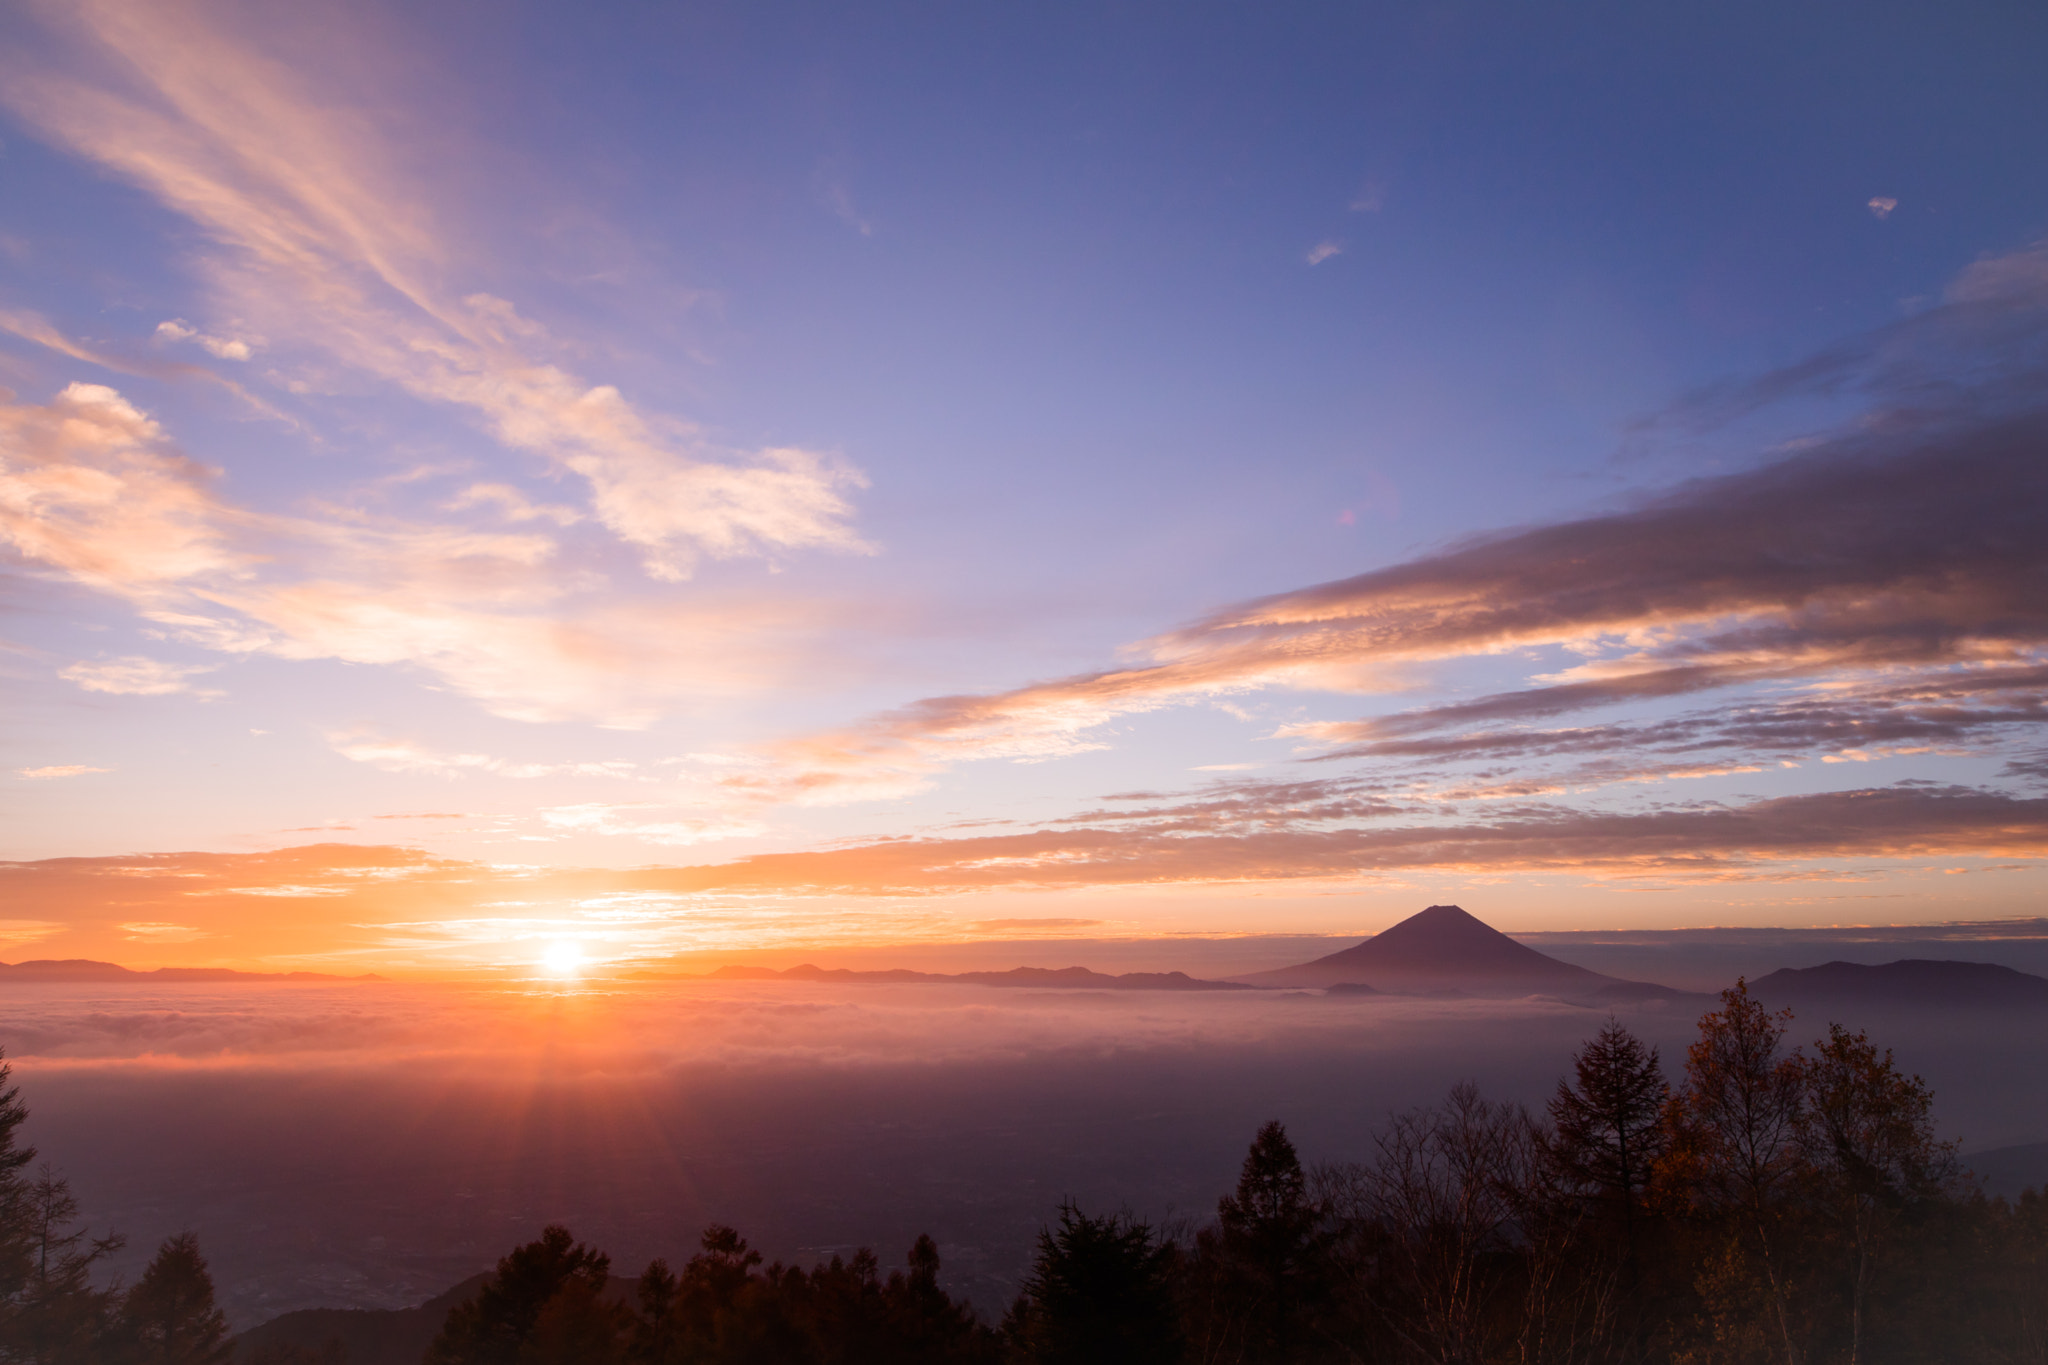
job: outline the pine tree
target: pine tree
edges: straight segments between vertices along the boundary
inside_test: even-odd
[[[222,1365],[230,1359],[226,1319],[216,1306],[213,1282],[194,1234],[185,1231],[165,1241],[125,1300],[122,1313],[124,1334],[132,1344],[138,1365]]]
[[[1252,1358],[1292,1362],[1305,1315],[1317,1289],[1316,1238],[1318,1211],[1308,1196],[1306,1179],[1296,1151],[1279,1121],[1270,1121],[1259,1129],[1244,1160],[1236,1190],[1218,1203],[1220,1249],[1251,1299],[1247,1323],[1252,1330]]]
[[[1669,1092],[1655,1047],[1647,1047],[1618,1021],[1612,1019],[1574,1058],[1575,1083],[1561,1079],[1547,1111],[1553,1126],[1552,1155],[1568,1179],[1597,1189],[1617,1208],[1626,1258],[1632,1263],[1635,1255],[1635,1218],[1640,1195],[1667,1143],[1662,1113]]]
[[[1061,1205],[1058,1229],[1041,1229],[1032,1273],[1010,1317],[1009,1334],[1032,1361],[1053,1365],[1151,1365],[1180,1359],[1180,1345],[1173,1298],[1173,1274],[1178,1258],[1176,1247],[1155,1237],[1152,1227],[1125,1214],[1090,1218],[1069,1200]]]
[[[9,1321],[10,1359],[59,1365],[87,1358],[95,1342],[107,1334],[116,1295],[93,1288],[90,1273],[102,1259],[123,1247],[125,1239],[116,1234],[91,1239],[86,1231],[74,1227],[79,1208],[66,1180],[46,1163],[26,1188],[26,1232],[30,1238],[34,1263]]]
[[[453,1308],[426,1357],[434,1365],[516,1365],[534,1340],[545,1311],[556,1297],[569,1289],[571,1297],[594,1302],[609,1278],[609,1256],[577,1242],[567,1228],[550,1224],[539,1239],[517,1248],[498,1262],[495,1279],[484,1285],[475,1299]],[[550,1326],[566,1338],[568,1325],[558,1322]],[[586,1324],[579,1322],[573,1325],[579,1333]]]
[[[17,1086],[11,1085],[11,1067],[0,1048],[0,1304],[12,1310],[33,1279],[36,1254],[30,1183],[23,1171],[38,1156],[35,1148],[21,1145],[18,1131],[30,1114]]]

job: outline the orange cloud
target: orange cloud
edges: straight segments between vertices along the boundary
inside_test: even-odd
[[[1623,813],[1523,804],[1477,819],[1383,799],[1348,781],[1230,786],[1186,801],[1137,799],[1050,827],[981,836],[895,839],[716,863],[611,870],[517,866],[441,859],[403,848],[316,845],[260,854],[163,854],[0,864],[0,895],[22,919],[66,925],[51,954],[129,956],[141,925],[205,937],[204,961],[298,965],[360,961],[440,971],[522,960],[533,946],[564,936],[601,945],[604,960],[653,959],[686,950],[958,937],[965,922],[951,916],[944,895],[1001,889],[1330,880],[1352,883],[1426,871],[1467,875],[1551,873],[1661,882],[1786,881],[1847,876],[1837,864],[1900,866],[1918,859],[2037,859],[2048,853],[2048,799],[1912,785]],[[294,902],[288,918],[272,912],[279,897]]]
[[[537,720],[575,718],[628,727],[646,724],[681,694],[745,690],[786,669],[780,635],[829,613],[829,603],[767,605],[756,596],[698,594],[689,601],[636,602],[605,593],[602,579],[564,572],[555,536],[540,530],[496,531],[414,522],[355,510],[291,516],[252,511],[224,497],[219,474],[179,454],[157,422],[110,387],[72,383],[45,405],[0,401],[0,541],[28,564],[131,602],[161,637],[218,652],[423,667],[501,716]],[[88,690],[145,695],[191,690],[187,680],[208,667],[128,657],[71,664],[62,675]]]

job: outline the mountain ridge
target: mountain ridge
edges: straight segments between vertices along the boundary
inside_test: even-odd
[[[2048,1008],[2048,979],[1996,964],[1947,959],[1901,959],[1888,964],[1868,964],[1834,961],[1808,968],[1783,968],[1747,983],[1752,994],[1768,1003],[1798,1006],[1857,1004],[1866,1005],[1914,1005],[1953,1008]]]
[[[176,981],[191,982],[274,981],[379,982],[388,979],[372,973],[351,976],[305,971],[281,973],[253,972],[224,968],[166,967],[142,970],[91,959],[36,959],[14,964],[0,963],[0,982],[73,982],[90,981],[113,982],[153,982]]]
[[[1691,994],[1647,982],[1626,981],[1552,958],[1507,936],[1456,905],[1433,905],[1354,946],[1302,964],[1230,978],[1241,983],[1271,987],[1371,986],[1377,993],[1395,995],[1504,997],[1541,994],[1614,1000],[1685,996]]]

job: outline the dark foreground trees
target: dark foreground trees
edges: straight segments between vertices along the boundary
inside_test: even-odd
[[[1058,1227],[1041,1230],[1032,1272],[1003,1326],[1013,1352],[1050,1365],[1163,1365],[1180,1359],[1183,1347],[1175,1284],[1181,1268],[1178,1248],[1126,1212],[1091,1218],[1070,1201],[1061,1205]]]
[[[75,1225],[79,1209],[66,1181],[46,1163],[32,1170],[38,1152],[20,1142],[19,1129],[29,1113],[0,1053],[0,1362],[25,1365],[224,1365],[228,1358],[226,1321],[216,1307],[213,1283],[195,1238],[186,1232],[164,1242],[135,1285],[95,1287],[92,1274],[101,1261],[124,1245],[117,1235],[94,1238]]]
[[[426,1355],[428,1365],[839,1365],[992,1365],[999,1357],[997,1336],[937,1286],[940,1257],[932,1239],[920,1236],[909,1252],[907,1269],[883,1276],[873,1252],[812,1267],[764,1265],[739,1232],[716,1224],[703,1233],[699,1251],[678,1273],[657,1259],[631,1284],[611,1281],[608,1256],[579,1243],[559,1225],[507,1255],[474,1301],[456,1308]]]

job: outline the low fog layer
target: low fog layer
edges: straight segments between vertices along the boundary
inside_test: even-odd
[[[947,1282],[994,1309],[1012,1294],[1036,1231],[1064,1196],[1157,1219],[1210,1214],[1259,1122],[1280,1117],[1310,1161],[1350,1158],[1391,1111],[1438,1099],[1455,1080],[1474,1079],[1489,1095],[1540,1103],[1603,1014],[1552,1002],[1350,1000],[1295,993],[1180,995],[775,983],[646,983],[530,992],[445,986],[13,987],[0,997],[0,1031],[34,1112],[26,1135],[69,1175],[94,1224],[128,1232],[130,1273],[165,1234],[197,1230],[238,1326],[304,1305],[408,1305],[451,1285],[556,1219],[609,1249],[624,1268],[686,1250],[707,1221],[734,1223],[772,1256],[808,1260],[867,1241],[894,1263],[920,1230],[941,1242]],[[2048,1138],[2048,1095],[2013,1078],[2048,1074],[2048,1036],[2032,1023],[1974,1017],[1856,1019],[1935,1087],[1944,1132],[1977,1149]],[[1677,1068],[1696,1010],[1637,1006],[1622,1013]],[[1797,1022],[1797,1039],[1823,1032],[1819,1018]]]

